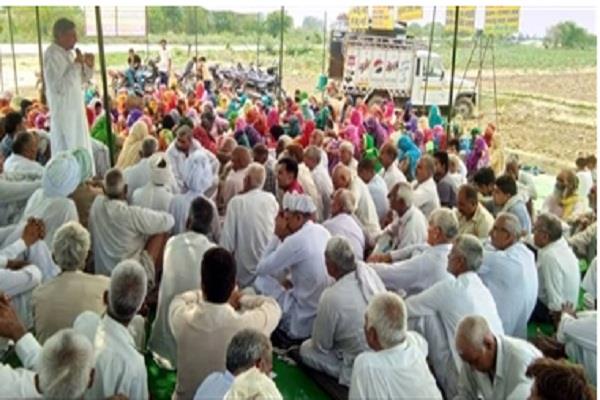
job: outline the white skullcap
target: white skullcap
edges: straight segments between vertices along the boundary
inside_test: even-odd
[[[75,190],[81,181],[80,167],[76,158],[68,152],[60,152],[49,161],[45,168],[42,179],[42,186],[44,193],[47,197],[67,197]]]
[[[255,367],[252,368],[244,372],[236,377],[228,392],[225,395],[224,400],[254,399],[255,400],[278,400],[282,399],[282,396],[275,384],[270,378]]]
[[[183,177],[186,187],[191,191],[199,193],[203,193],[210,188],[214,180],[212,168],[209,157],[204,150],[197,150],[189,156],[184,165]]]
[[[160,152],[154,154],[149,158],[150,174],[150,179],[153,184],[158,185],[167,185],[169,182],[171,173],[169,164],[165,153]],[[160,163],[164,164],[164,167],[159,167]]]
[[[303,194],[289,193],[285,193],[283,199],[283,210],[308,214],[314,213],[317,209],[312,199],[309,195]]]

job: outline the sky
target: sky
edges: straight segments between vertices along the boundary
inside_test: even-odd
[[[543,37],[549,27],[563,21],[573,21],[590,32],[596,32],[596,16],[597,10],[594,6],[588,5],[564,6],[555,5],[549,6],[535,5],[537,6],[525,6],[521,8],[520,27],[520,32],[526,35]],[[332,22],[339,14],[347,12],[350,6],[333,6],[325,8],[291,5],[286,7],[287,12],[293,17],[296,26],[301,25],[304,18],[308,16],[312,16],[323,19],[325,10],[328,14],[328,22]],[[248,6],[243,3],[233,7],[237,12],[248,13],[262,12],[267,13],[279,8],[275,6]],[[422,24],[430,22],[433,16],[433,6],[424,6],[424,20],[415,21]],[[476,28],[483,27],[484,19],[484,6],[478,6],[476,14]],[[445,23],[446,6],[442,5],[437,7],[436,16],[436,21]],[[202,4],[202,7],[210,9],[219,9],[218,5],[211,4]]]

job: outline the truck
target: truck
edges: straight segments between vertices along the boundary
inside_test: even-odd
[[[343,30],[332,30],[330,38],[330,52],[329,79],[338,82],[344,94],[354,99],[361,98],[368,104],[377,104],[389,98],[401,107],[408,99],[416,107],[436,105],[444,112],[449,106],[450,75],[444,68],[441,56],[433,52],[429,53],[425,44],[407,36],[405,32],[382,32],[372,31],[354,32]],[[454,111],[466,118],[472,117],[477,100],[475,83],[455,77],[453,91]]]

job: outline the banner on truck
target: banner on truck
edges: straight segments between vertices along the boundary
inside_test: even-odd
[[[397,8],[397,21],[407,21],[418,20],[423,19],[423,6],[401,6]]]
[[[485,6],[485,24],[484,29],[486,33],[501,36],[507,36],[519,32],[520,10],[520,6]]]
[[[459,6],[458,25],[458,33],[462,35],[472,35],[475,31],[475,18],[476,6]],[[455,18],[455,6],[446,6],[446,18],[445,31],[450,32],[454,32]]]
[[[375,30],[385,30],[389,31],[393,30],[394,26],[394,6],[375,6],[372,8],[371,19],[371,28]]]
[[[369,14],[368,7],[352,7],[348,14],[348,24],[351,31],[357,31],[368,30],[369,24]]]

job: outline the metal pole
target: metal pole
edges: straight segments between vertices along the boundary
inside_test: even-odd
[[[36,18],[37,31],[38,47],[38,54],[40,70],[41,89],[40,98],[42,104],[46,104],[45,87],[44,75],[43,73],[44,69],[43,62],[42,45],[41,28],[40,23],[39,6],[35,6]]]
[[[194,6],[194,21],[195,27],[194,25],[195,39],[195,54],[196,60],[198,57],[198,7],[196,6]]]
[[[428,74],[429,70],[433,39],[435,27],[435,23],[436,11],[437,7],[434,5],[433,11],[432,26],[431,26],[429,43],[428,50],[427,61],[425,71],[425,85],[423,99],[423,106],[426,110],[426,98],[428,87]]]
[[[146,49],[146,58],[148,58],[150,57],[149,52],[149,22],[148,11],[148,7],[145,7],[145,29]]]
[[[258,70],[259,66],[259,62],[260,44],[261,25],[260,23],[260,14],[261,13],[257,12],[257,39],[256,58],[256,67]]]
[[[7,10],[9,29],[12,56],[13,66],[13,73],[15,88],[15,93],[19,96],[18,81],[15,52],[14,45],[14,37],[12,20],[11,9],[13,7],[7,6]]]
[[[478,99],[477,103],[478,107],[478,117],[479,123],[481,120],[481,112],[482,90],[482,72],[484,56],[484,45],[483,30],[480,36],[480,50],[479,69],[477,79],[476,81],[478,93]],[[487,42],[486,47],[487,49]]]
[[[494,37],[493,35],[491,39],[492,41],[492,45],[491,49],[492,55],[492,64],[493,78],[494,96],[495,112],[496,130],[499,131],[498,116],[498,111],[497,92],[495,62],[495,44]]]
[[[282,84],[283,62],[283,55],[284,33],[284,6],[281,7],[280,28],[280,39],[279,62],[279,90],[278,97],[281,98],[282,90]]]
[[[110,162],[112,167],[114,164],[114,158],[113,139],[111,129],[112,122],[111,113],[110,102],[108,94],[108,87],[106,69],[106,63],[104,49],[103,34],[100,7],[95,5],[96,27],[99,52],[100,63],[103,92],[103,101],[106,120],[106,128]]]
[[[453,105],[454,101],[453,97],[454,91],[454,80],[456,61],[457,39],[458,32],[459,14],[459,6],[455,6],[455,18],[454,33],[453,44],[452,59],[451,74],[449,96],[449,110],[447,126],[449,129],[452,118],[453,110]]]
[[[326,55],[327,35],[327,13],[326,10],[324,14],[323,33],[323,45],[322,66],[322,75],[326,74],[325,73]]]

